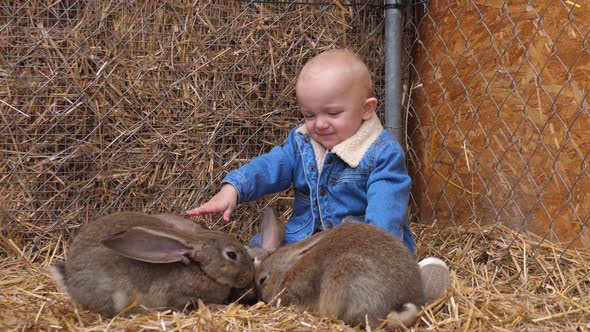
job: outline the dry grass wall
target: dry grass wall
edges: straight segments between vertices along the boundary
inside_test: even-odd
[[[379,96],[382,79],[382,10],[373,3],[343,6],[333,5],[271,4],[236,1],[217,1],[198,4],[187,1],[56,1],[29,1],[25,3],[5,3],[0,7],[1,45],[4,56],[0,59],[2,104],[0,136],[1,209],[4,235],[43,256],[55,240],[70,236],[80,225],[97,216],[120,210],[181,213],[209,199],[215,192],[226,173],[283,141],[291,128],[300,122],[293,87],[297,73],[307,59],[325,49],[339,47],[352,49],[363,56],[374,73]],[[231,224],[218,225],[246,239],[252,235],[258,207],[264,201],[239,208]],[[284,210],[290,205],[289,197],[276,203]],[[210,225],[218,221],[216,216],[201,221]]]

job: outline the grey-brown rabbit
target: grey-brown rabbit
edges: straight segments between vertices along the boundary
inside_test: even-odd
[[[262,248],[270,252],[269,256],[263,259],[257,269],[255,282],[262,298],[266,303],[279,297],[282,304],[296,306],[299,310],[314,311],[326,316],[336,317],[353,326],[363,325],[367,322],[374,328],[388,318],[390,328],[413,323],[424,301],[420,272],[416,260],[403,243],[387,232],[375,226],[364,223],[344,223],[336,228],[318,233],[303,241],[293,244],[281,246],[282,225],[272,209],[266,209],[262,227]]]
[[[226,301],[232,287],[243,288],[251,284],[254,274],[254,267],[251,258],[242,244],[230,235],[222,232],[204,229],[189,220],[171,215],[152,215],[136,212],[122,212],[101,217],[84,226],[71,244],[65,264],[53,265],[50,269],[54,277],[75,302],[90,310],[110,317],[132,304],[142,305],[150,308],[169,307],[181,309],[199,299],[206,303],[222,303]]]

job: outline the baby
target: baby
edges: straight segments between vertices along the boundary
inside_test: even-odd
[[[286,226],[285,243],[299,242],[317,232],[333,228],[346,221],[364,222],[381,227],[402,241],[413,254],[416,249],[406,213],[411,182],[406,169],[404,150],[382,125],[375,112],[379,101],[373,96],[370,72],[360,57],[348,50],[328,50],[314,57],[303,68],[296,82],[296,94],[305,123],[292,129],[285,142],[230,173],[223,179],[220,191],[204,204],[187,212],[188,217],[220,212],[227,222],[238,203],[253,201],[265,195],[282,191],[293,185],[295,194],[293,212]],[[428,258],[420,262],[424,278],[439,278],[441,270],[448,284],[448,269],[445,263],[435,258]],[[251,245],[260,246],[259,234],[251,240]]]

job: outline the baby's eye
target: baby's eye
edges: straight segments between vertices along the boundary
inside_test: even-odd
[[[338,116],[343,112],[329,112],[328,115],[332,117],[334,117]]]

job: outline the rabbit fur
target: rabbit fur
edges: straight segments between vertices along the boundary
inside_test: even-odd
[[[137,212],[122,212],[101,217],[83,226],[71,244],[65,264],[57,264],[50,267],[50,271],[59,284],[71,297],[73,301],[92,311],[111,317],[132,304],[153,308],[167,307],[182,309],[200,299],[206,303],[225,303],[232,288],[243,288],[253,283],[254,267],[246,248],[238,240],[226,233],[204,229],[188,219],[166,214],[153,215]]]
[[[423,287],[424,298],[427,305],[433,303],[442,297],[450,285],[450,270],[446,263],[440,259],[435,257],[428,257],[418,262],[420,268]]]
[[[282,304],[295,306],[302,311],[316,311],[323,315],[335,317],[352,326],[363,325],[367,322],[373,327],[379,326],[387,318],[389,328],[411,325],[415,320],[421,306],[425,304],[420,271],[416,260],[403,243],[389,233],[375,226],[364,223],[344,223],[333,229],[320,232],[300,242],[283,246],[284,227],[272,209],[267,208],[264,213],[262,228],[262,248],[270,253],[256,268],[255,282],[262,301],[269,302],[279,298]]]

